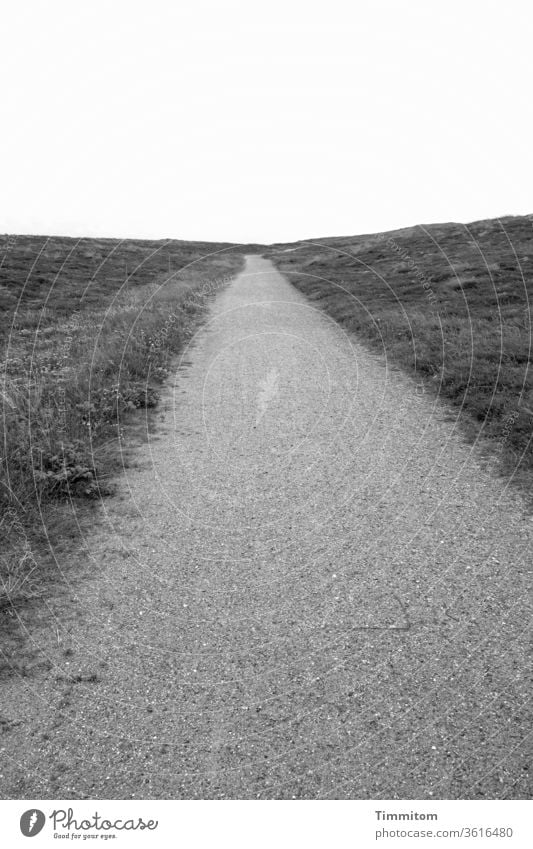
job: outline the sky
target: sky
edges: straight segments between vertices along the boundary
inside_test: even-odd
[[[0,64],[1,164],[0,233],[271,242],[375,232],[422,223],[461,221],[533,212],[532,143],[533,11],[529,2],[382,0],[310,2],[213,2],[180,0],[61,2],[26,2],[3,4]]]

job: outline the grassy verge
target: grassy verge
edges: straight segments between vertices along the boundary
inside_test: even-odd
[[[183,347],[200,318],[210,294],[224,286],[239,269],[242,261],[239,253],[217,245],[175,242],[165,243],[101,240],[38,239],[27,237],[0,239],[1,274],[0,307],[2,314],[1,452],[0,467],[0,605],[40,593],[45,549],[54,545],[54,535],[65,530],[58,521],[58,503],[82,499],[98,500],[109,493],[108,477],[116,471],[121,429],[134,409],[157,406],[159,386],[167,375],[172,356]],[[65,510],[62,524],[73,514]]]
[[[432,225],[367,236],[328,239],[273,246],[268,253],[273,261],[308,298],[365,342],[417,377],[421,384],[457,407],[457,418],[470,438],[487,437],[498,469],[530,490],[533,477],[533,382],[531,370],[531,305],[533,297],[533,221],[529,216],[477,222],[470,225]]]

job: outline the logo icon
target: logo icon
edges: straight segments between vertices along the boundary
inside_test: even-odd
[[[20,819],[20,828],[23,835],[27,837],[32,837],[37,835],[42,829],[45,823],[46,818],[43,812],[37,809],[30,809],[23,813]]]

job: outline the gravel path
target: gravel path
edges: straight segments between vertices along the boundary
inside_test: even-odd
[[[444,407],[418,392],[412,381],[363,348],[294,290],[266,260],[249,256],[245,271],[213,302],[210,319],[199,332],[165,397],[165,418],[121,480],[120,496],[106,501],[103,522],[86,541],[91,565],[64,564],[70,583],[28,627],[37,658],[33,673],[4,683],[1,796],[45,798],[519,798],[531,796],[526,629],[532,617],[527,571],[533,524],[520,499],[484,469],[475,452],[457,434]]]

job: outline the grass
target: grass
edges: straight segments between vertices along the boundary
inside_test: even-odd
[[[207,298],[241,267],[241,254],[228,246],[205,243],[132,241],[0,236],[0,342],[2,346],[0,496],[0,604],[41,593],[44,548],[53,547],[56,536],[77,536],[60,504],[99,500],[109,491],[109,474],[115,474],[121,429],[138,408],[157,405],[159,384],[166,378],[173,355],[181,349],[201,316]],[[458,420],[470,438],[486,437],[499,469],[530,491],[533,478],[533,382],[531,372],[531,301],[533,297],[533,224],[530,215],[472,223],[423,226],[381,234],[249,248],[267,254],[305,295],[374,350],[380,351],[457,409]]]
[[[458,420],[471,440],[486,436],[497,469],[530,491],[533,478],[533,382],[531,370],[531,305],[533,298],[533,216],[525,216],[475,222],[469,225],[450,224],[423,226],[368,236],[335,238],[271,246],[268,254],[280,270],[313,302],[373,349],[382,352],[432,391],[456,407]]]
[[[109,479],[118,466],[122,429],[135,410],[158,405],[158,387],[166,377],[174,355],[181,350],[199,320],[209,295],[227,283],[240,267],[242,259],[230,246],[180,242],[156,242],[24,237],[0,238],[0,296],[2,357],[0,491],[0,604],[11,604],[41,593],[45,547],[53,548],[55,537],[68,535],[72,514],[57,507],[62,503],[82,499],[98,500],[110,492]]]

